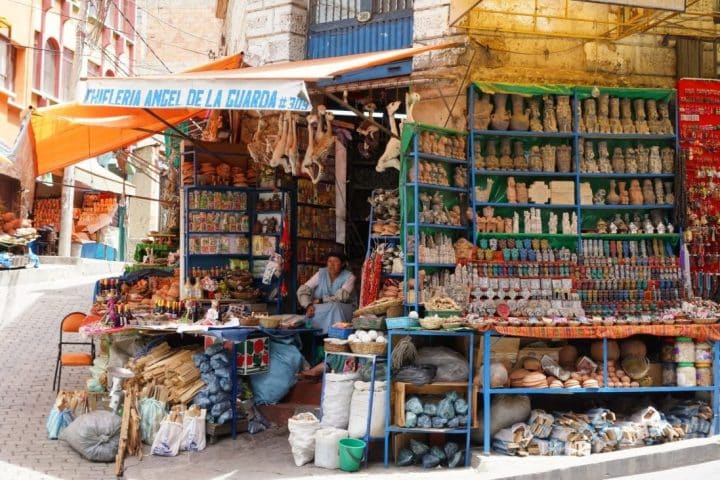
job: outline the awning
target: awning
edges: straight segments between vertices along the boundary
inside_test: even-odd
[[[20,142],[31,143],[34,154],[35,175],[39,175],[71,165],[85,159],[124,147],[167,129],[167,124],[175,125],[212,108],[243,110],[256,110],[262,107],[262,102],[269,102],[268,93],[258,92],[257,84],[264,87],[281,83],[293,92],[302,91],[295,94],[296,104],[284,108],[303,112],[310,107],[304,103],[305,81],[316,81],[414,56],[430,50],[446,48],[457,44],[446,43],[437,45],[276,64],[258,67],[238,68],[240,56],[229,57],[181,74],[145,77],[84,79],[84,92],[93,88],[114,90],[112,94],[101,94],[92,101],[101,105],[84,105],[75,102],[33,110],[29,127],[24,129],[15,147],[17,153]],[[133,85],[162,91],[153,94],[160,104],[149,108],[143,106],[144,96],[138,106],[127,100],[128,106],[117,106],[117,90],[126,90]],[[220,85],[233,87],[221,93],[219,107],[214,100],[217,92],[209,96],[209,106],[204,102],[211,87],[214,91]],[[200,96],[190,97],[190,89],[203,90],[205,97]],[[120,100],[133,98],[133,93],[122,93]],[[231,89],[235,90],[235,100],[228,105]],[[238,91],[251,91],[243,94],[238,102]],[[278,110],[280,94],[276,94],[275,99]],[[180,90],[180,93],[168,93],[163,90]],[[172,105],[168,98],[176,99]]]

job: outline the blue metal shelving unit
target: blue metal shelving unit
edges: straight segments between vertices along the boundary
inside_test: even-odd
[[[369,455],[368,455],[371,442],[383,440],[385,437],[371,437],[371,427],[375,393],[376,371],[378,363],[385,363],[386,357],[372,354],[358,354],[350,352],[325,352],[324,363],[328,366],[328,355],[334,355],[364,359],[372,363],[370,383],[370,392],[366,425],[365,434],[361,439],[365,442],[366,446],[365,454],[363,458],[366,466],[367,464]],[[325,388],[325,376],[324,374],[322,380],[320,417],[322,420],[322,406],[324,402]],[[387,384],[385,389],[389,389],[389,384]]]
[[[474,414],[472,407],[473,385],[473,371],[474,331],[444,331],[422,330],[388,330],[387,375],[384,450],[384,464],[387,469],[389,465],[389,450],[391,433],[435,433],[465,435],[465,466],[470,466],[471,437]],[[392,379],[391,365],[393,337],[398,336],[409,336],[448,337],[465,337],[468,342],[468,361],[467,396],[468,409],[465,427],[454,429],[414,428],[400,427],[391,423],[391,401]]]
[[[483,386],[480,390],[483,398],[483,414],[484,425],[490,425],[491,407],[491,400],[493,395],[507,394],[526,395],[564,395],[587,394],[618,394],[651,393],[707,392],[712,393],[713,423],[714,434],[720,434],[720,342],[713,342],[713,385],[706,387],[690,387],[668,386],[625,388],[602,387],[598,388],[554,389],[516,388],[488,388],[484,387],[490,384],[490,369],[484,369],[483,376]],[[491,351],[492,347],[491,338],[499,334],[491,331],[486,331],[483,335],[483,364],[488,366],[491,362]],[[603,384],[607,386],[608,378],[607,356],[608,352],[608,339],[603,337]],[[491,447],[490,429],[485,429],[483,435],[483,454],[490,454]]]

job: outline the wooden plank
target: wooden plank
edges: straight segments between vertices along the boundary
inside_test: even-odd
[[[131,412],[130,414],[131,406],[131,402],[130,395],[126,395],[125,398],[123,408],[123,413],[118,451],[116,457],[116,461],[115,470],[116,476],[121,477],[123,476],[124,468],[124,462],[128,437]]]

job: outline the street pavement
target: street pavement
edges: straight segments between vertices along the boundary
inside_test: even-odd
[[[90,306],[92,289],[97,276],[69,277],[64,280],[7,287],[0,286],[0,358],[3,363],[0,369],[0,480],[72,479],[99,480],[115,478],[113,464],[92,463],[82,458],[63,441],[48,440],[45,426],[48,413],[55,399],[52,389],[52,377],[56,358],[59,323],[65,314],[74,311],[86,311]],[[351,475],[317,468],[310,465],[298,468],[294,465],[285,429],[274,428],[256,435],[241,434],[236,441],[226,438],[198,453],[183,453],[173,458],[147,456],[141,460],[134,458],[127,459],[125,477],[130,480],[223,480],[227,479],[258,480],[280,478],[287,479],[323,476],[339,480],[349,478],[354,480],[373,477],[421,480],[430,479],[445,480],[450,473],[446,469],[426,471],[414,468],[384,470],[378,462],[366,470]],[[477,468],[451,472],[455,478],[505,478],[508,474],[518,478],[547,469],[558,468],[558,459],[565,465],[571,465],[583,459],[550,457],[526,459],[495,456],[483,459]],[[680,476],[701,475],[708,479],[719,478],[720,462],[716,461],[679,469],[623,478],[627,480],[674,480]],[[88,375],[86,368],[65,368],[61,385],[66,389],[83,389]],[[611,457],[615,453],[590,456],[592,462]],[[574,476],[582,480],[596,480],[583,476]]]

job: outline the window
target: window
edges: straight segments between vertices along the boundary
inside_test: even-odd
[[[68,100],[74,97],[74,86],[70,84],[72,75],[74,52],[67,48],[63,48],[62,63],[62,96],[63,100]]]
[[[37,90],[41,90],[41,81],[42,79],[41,74],[42,70],[41,69],[42,62],[43,52],[42,48],[41,33],[36,31],[34,34],[34,60],[33,87]]]
[[[42,91],[50,96],[57,97],[59,96],[59,76],[60,52],[58,43],[54,39],[50,38],[45,43],[43,53],[42,80]]]
[[[15,72],[16,50],[8,38],[0,35],[0,88],[9,91],[14,91],[14,76]]]
[[[100,65],[97,64],[91,61],[88,61],[87,73],[87,77],[100,77],[102,74]]]

